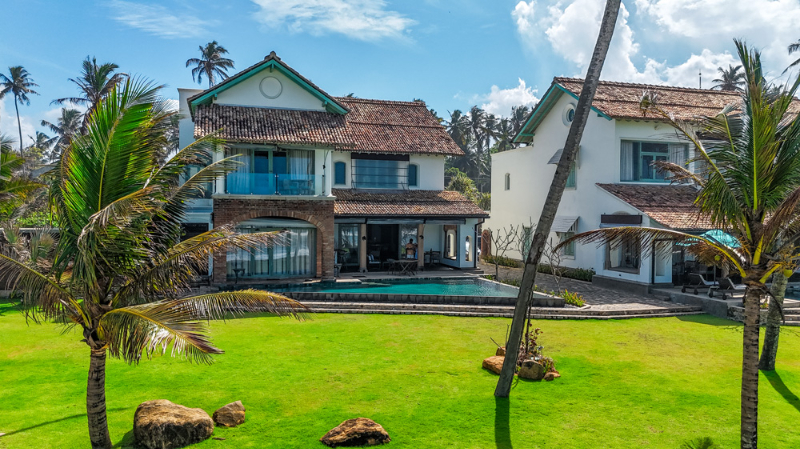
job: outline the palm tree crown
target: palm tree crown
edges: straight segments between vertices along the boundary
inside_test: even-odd
[[[194,80],[200,85],[203,75],[207,76],[209,88],[216,84],[218,77],[220,81],[228,78],[227,69],[235,68],[233,60],[222,57],[229,52],[226,49],[218,44],[217,41],[212,41],[204,47],[200,45],[199,49],[201,54],[201,58],[191,58],[186,61],[186,67],[195,65],[191,72]]]
[[[80,95],[76,97],[68,97],[56,99],[51,103],[62,105],[65,103],[70,103],[87,107],[84,119],[84,126],[88,121],[89,117],[97,107],[100,101],[108,95],[112,89],[120,83],[128,75],[124,73],[113,73],[120,67],[113,63],[105,63],[98,65],[95,57],[87,57],[82,63],[82,72],[79,78],[71,78],[68,80],[77,85],[80,91]]]
[[[61,117],[58,117],[56,125],[46,120],[41,120],[41,126],[46,127],[56,135],[53,139],[57,139],[52,149],[46,155],[49,159],[54,160],[60,155],[61,151],[66,148],[74,137],[80,134],[82,125],[82,113],[75,109],[61,108]]]
[[[31,88],[39,86],[33,82],[33,80],[28,72],[21,66],[9,67],[9,76],[0,73],[0,99],[10,92],[13,95],[15,108],[18,121],[19,135],[20,155],[22,154],[23,144],[20,116],[19,117],[18,102],[30,105],[30,100],[27,94],[39,94]]]
[[[744,72],[740,72],[742,65],[734,66],[730,64],[728,69],[724,69],[723,67],[718,67],[718,70],[720,78],[715,79],[712,81],[716,84],[711,88],[726,91],[735,91],[742,92],[746,81]]]

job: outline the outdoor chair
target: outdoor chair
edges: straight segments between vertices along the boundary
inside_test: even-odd
[[[734,283],[729,277],[727,277],[719,280],[719,289],[722,293],[722,299],[725,300],[728,298],[728,293],[733,299],[733,295],[740,292],[744,294],[746,289],[746,285]]]
[[[708,281],[701,274],[697,273],[688,273],[688,283],[683,286],[681,292],[685,293],[688,289],[693,288],[693,292],[695,295],[699,294],[699,290],[703,289],[707,289],[709,297],[713,297],[713,290],[719,287],[719,286],[716,282]]]
[[[372,251],[368,256],[368,261],[367,259],[368,267],[368,271],[373,271],[373,266],[375,269],[379,269],[381,265],[381,261],[379,259],[380,255],[380,251]]]
[[[440,264],[441,252],[439,251],[431,251],[430,256],[430,261],[431,265]]]

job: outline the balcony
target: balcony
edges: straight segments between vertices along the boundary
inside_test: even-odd
[[[323,182],[322,175],[306,174],[283,174],[261,173],[231,173],[226,176],[226,184],[225,193],[243,195],[278,195],[311,196],[323,195]]]

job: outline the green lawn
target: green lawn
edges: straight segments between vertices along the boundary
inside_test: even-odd
[[[199,366],[162,356],[134,367],[113,359],[108,364],[107,395],[112,438],[119,448],[132,444],[132,419],[139,402],[162,398],[210,412],[231,401],[241,400],[247,408],[247,422],[238,428],[214,430],[224,441],[207,440],[199,448],[323,448],[318,438],[345,419],[364,415],[382,424],[392,436],[391,448],[678,448],[682,440],[709,435],[725,448],[738,447],[741,326],[708,316],[610,321],[539,321],[546,353],[554,357],[563,377],[553,382],[519,382],[513,390],[511,400],[496,402],[493,393],[497,377],[480,368],[481,360],[495,351],[490,337],[501,341],[511,320],[430,316],[318,315],[305,322],[267,317],[253,317],[212,324],[214,342],[227,351],[212,366]],[[24,317],[11,306],[0,304],[0,419],[0,449],[88,447],[84,402],[88,352],[77,331],[63,334],[57,325],[26,325]],[[782,334],[777,373],[761,377],[759,437],[762,449],[800,447],[800,399],[800,333],[791,329]]]

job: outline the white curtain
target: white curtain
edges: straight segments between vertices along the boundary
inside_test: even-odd
[[[251,251],[232,249],[227,252],[227,274],[230,279],[247,277],[260,278],[283,278],[305,276],[314,276],[316,268],[316,230],[311,228],[290,228],[284,245],[259,245]],[[258,228],[254,229],[241,229],[243,233],[274,231],[283,230],[274,228]]]
[[[633,142],[629,141],[621,141],[621,148],[620,181],[630,181],[634,180]]]
[[[686,144],[681,144],[669,143],[669,162],[682,166],[684,166],[686,162],[686,154],[687,148]]]
[[[243,194],[250,193],[251,165],[251,150],[247,149],[231,149],[232,155],[237,156],[236,161],[240,163],[235,172],[231,173],[227,176],[227,189],[228,193],[237,194]]]

